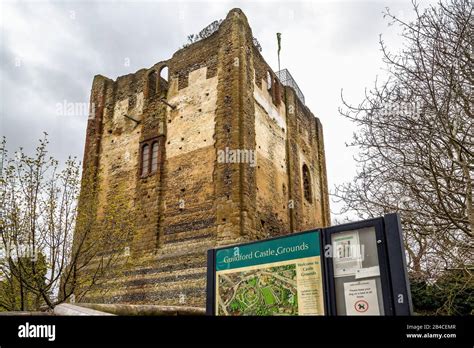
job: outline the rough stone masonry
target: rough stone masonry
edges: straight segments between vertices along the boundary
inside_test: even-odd
[[[292,88],[282,85],[253,42],[253,36],[245,15],[240,9],[233,9],[212,35],[179,50],[169,59],[146,69],[112,80],[100,75],[94,77],[91,94],[92,116],[88,121],[84,159],[84,173],[91,173],[100,191],[94,198],[95,202],[80,201],[79,212],[93,206],[98,219],[110,203],[109,196],[118,187],[124,187],[131,203],[128,217],[134,217],[135,228],[117,272],[100,287],[108,291],[91,291],[82,301],[86,302],[205,306],[206,266],[206,250],[218,246],[271,237],[329,225],[329,210],[322,128],[320,122],[303,103]],[[253,155],[254,164],[239,160],[222,160],[230,150]]]

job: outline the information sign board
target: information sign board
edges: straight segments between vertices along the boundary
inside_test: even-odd
[[[323,274],[321,260],[321,239],[319,231],[310,231],[267,240],[244,244],[215,250],[215,301],[214,306],[216,315],[325,315],[324,304]]]
[[[206,312],[210,315],[361,315],[411,315],[412,307],[399,214],[388,214],[382,217],[282,236],[270,239],[208,250],[207,289]]]

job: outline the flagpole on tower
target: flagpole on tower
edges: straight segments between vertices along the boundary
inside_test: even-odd
[[[281,43],[281,33],[277,33],[276,36],[277,34],[278,51],[278,71],[282,70],[280,68],[280,59]]]

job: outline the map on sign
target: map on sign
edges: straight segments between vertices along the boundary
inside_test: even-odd
[[[218,305],[219,315],[298,315],[298,310],[296,268],[295,264],[225,274],[219,277],[219,289]]]
[[[218,249],[215,256],[215,315],[234,316],[250,315],[263,316],[308,315],[324,315],[324,296],[320,255],[320,236],[318,231],[304,233],[286,236],[269,240],[243,244],[226,248]]]

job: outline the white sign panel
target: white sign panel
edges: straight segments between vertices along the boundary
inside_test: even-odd
[[[365,278],[374,277],[380,276],[380,271],[379,266],[372,266],[374,267],[361,268],[356,270],[355,277],[357,279]]]
[[[380,315],[380,312],[378,303],[376,283],[375,280],[368,280],[362,281],[344,283],[344,293],[346,309],[346,315]]]
[[[334,277],[352,276],[355,275],[356,271],[362,267],[362,256],[358,231],[354,231],[350,232],[346,232],[333,235],[332,241],[333,253]]]

